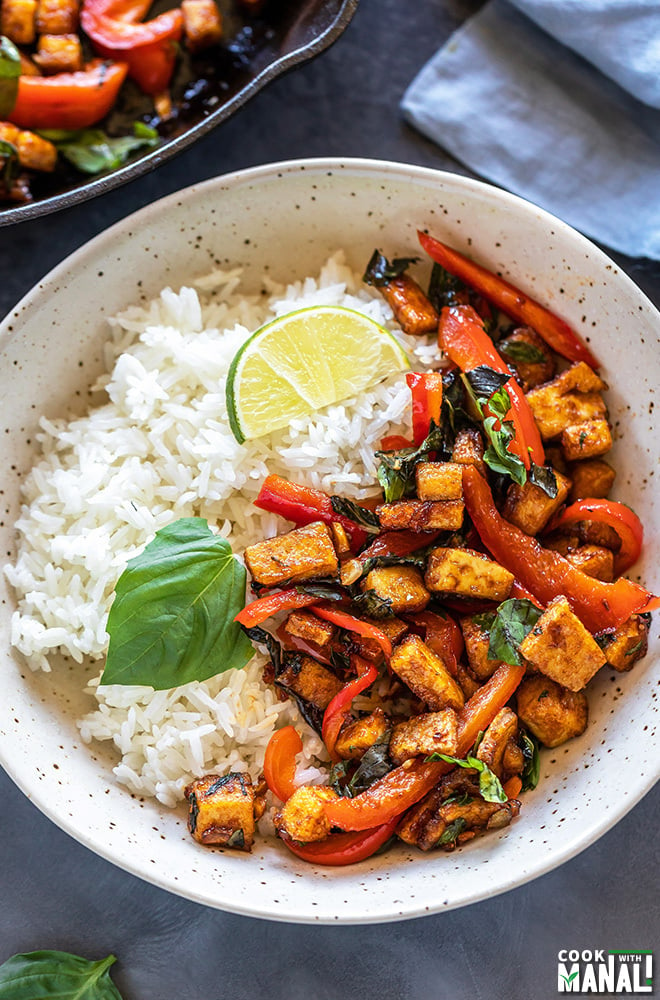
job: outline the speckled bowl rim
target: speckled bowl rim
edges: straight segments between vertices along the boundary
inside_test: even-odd
[[[384,182],[390,177],[413,181],[447,183],[465,194],[491,198],[515,213],[532,213],[575,247],[616,273],[616,281],[640,303],[639,308],[651,311],[660,330],[660,314],[630,278],[616,267],[606,254],[569,226],[532,204],[488,184],[453,173],[402,163],[361,158],[332,157],[284,161],[233,172],[175,192],[127,216],[77,250],[44,277],[21,301],[0,326],[0,341],[21,322],[21,317],[38,306],[40,298],[88,260],[110,252],[116,242],[148,221],[167,214],[169,210],[189,197],[211,196],[213,192],[247,184],[254,185],[277,176],[303,172],[327,174],[342,172],[357,176],[377,172]],[[130,855],[121,857],[70,819],[58,808],[59,803],[40,795],[39,789],[14,769],[10,755],[0,752],[0,763],[16,784],[45,815],[76,840],[123,869],[166,890],[203,904],[243,915],[280,921],[306,923],[377,923],[411,918],[464,906],[516,888],[551,871],[586,849],[616,824],[654,785],[660,776],[660,768],[636,773],[627,788],[627,794],[606,812],[586,818],[582,833],[534,864],[503,879],[490,881],[482,889],[451,900],[440,900],[433,906],[402,902],[400,907],[384,908],[376,914],[360,912],[358,905],[352,914],[301,915],[282,909],[255,905],[248,897],[209,896],[174,884],[168,877],[132,863]]]

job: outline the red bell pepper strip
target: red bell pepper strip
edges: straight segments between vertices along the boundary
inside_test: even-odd
[[[413,443],[409,440],[401,435],[389,435],[382,438],[380,444],[380,450],[385,452],[390,451],[397,451],[413,447]]]
[[[293,726],[289,725],[278,730],[273,733],[266,748],[264,760],[264,776],[269,789],[283,802],[287,801],[295,790],[296,755],[301,752],[303,746],[301,738]]]
[[[364,549],[360,553],[358,557],[362,563],[371,558],[383,556],[395,556],[404,557],[419,549],[431,544],[441,533],[437,532],[420,533],[407,530],[383,532],[379,535]]]
[[[429,761],[419,758],[404,763],[352,799],[342,798],[324,804],[325,815],[333,825],[345,830],[363,830],[395,819],[425,796],[453,766],[443,761]],[[525,673],[525,666],[502,664],[491,677],[468,701],[459,714],[457,757],[464,757],[472,747],[480,731],[485,730],[498,712],[511,698]]]
[[[342,833],[332,834],[324,841],[303,844],[286,837],[281,838],[290,851],[302,859],[314,864],[338,867],[356,863],[366,859],[378,851],[393,835],[399,818],[395,817],[386,824],[356,833]]]
[[[39,129],[56,129],[75,130],[88,127],[98,122],[107,115],[115,103],[119,91],[126,77],[128,68],[126,62],[109,63],[97,58],[86,65],[85,70],[69,73],[60,73],[50,76],[35,76],[21,75],[19,79],[17,99],[8,119],[21,128],[34,130]]]
[[[517,580],[514,580],[509,595],[510,598],[525,599],[530,601],[543,610],[544,610],[536,597],[525,587]]]
[[[318,597],[298,592],[294,587],[265,596],[250,603],[235,616],[235,621],[247,628],[259,625],[270,617],[280,612],[298,609],[318,602]]]
[[[617,575],[623,573],[635,563],[641,554],[643,539],[643,525],[634,511],[625,504],[603,498],[586,499],[581,499],[567,507],[553,523],[553,529],[565,525],[581,521],[591,521],[608,525],[616,532],[621,541],[621,548],[615,557],[615,571]]]
[[[605,583],[587,575],[554,550],[545,549],[539,542],[502,518],[495,506],[490,488],[475,466],[465,466],[463,472],[463,486],[466,508],[486,548],[499,563],[511,571],[524,587],[530,591],[543,606],[547,606],[556,596],[565,595],[573,611],[588,629],[594,633],[621,625],[635,613],[650,610],[647,606],[652,597],[643,587],[623,577],[612,583]]]
[[[507,449],[522,460],[526,468],[530,469],[530,456],[537,465],[543,465],[546,460],[540,435],[530,407],[522,390],[511,374],[510,370],[485,332],[482,320],[471,306],[443,307],[439,327],[439,345],[464,372],[468,372],[482,365],[486,365],[499,373],[511,376],[505,386],[511,402],[511,407],[507,416],[513,421],[515,434]]]
[[[341,728],[350,713],[351,705],[354,698],[368,688],[377,678],[378,672],[374,664],[369,663],[356,656],[351,659],[357,663],[359,673],[357,677],[347,683],[329,703],[324,713],[322,725],[322,737],[332,761],[336,763],[340,759],[335,750],[335,745]]]
[[[508,799],[516,799],[522,790],[522,780],[518,775],[514,775],[506,781],[503,786],[503,790]]]
[[[278,475],[269,475],[264,481],[257,498],[254,503],[259,508],[279,515],[299,526],[303,526],[321,520],[328,524],[338,522],[345,528],[355,549],[360,549],[367,539],[367,533],[353,521],[335,512],[332,507],[331,498],[322,491],[313,488],[292,483]]]
[[[438,425],[440,424],[443,386],[441,372],[429,372],[425,373],[409,372],[405,376],[412,395],[412,417],[413,443],[415,447],[419,447],[429,434],[431,421]]]
[[[177,8],[165,12],[146,22],[142,22],[151,5],[151,0],[84,0],[81,11],[81,25],[92,41],[97,52],[106,58],[121,59],[128,63],[130,75],[146,94],[157,94],[166,89],[173,73],[177,53],[176,44],[181,38],[183,30],[183,15],[181,9]]]
[[[323,604],[316,603],[311,609],[315,615],[334,624],[343,629],[354,632],[365,638],[375,640],[381,647],[386,658],[390,659],[392,652],[392,645],[390,640],[382,630],[371,624],[345,612]]]
[[[539,335],[554,351],[571,361],[584,361],[593,368],[599,368],[599,363],[589,348],[566,322],[516,287],[445,244],[422,232],[417,232],[420,243],[432,259],[483,296],[511,318],[534,329]]]

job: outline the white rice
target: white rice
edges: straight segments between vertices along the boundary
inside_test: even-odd
[[[167,289],[146,306],[133,307],[114,319],[106,349],[107,373],[93,389],[104,391],[106,401],[79,418],[41,419],[40,458],[24,484],[16,562],[4,570],[17,595],[18,609],[13,615],[11,641],[32,669],[51,670],[54,653],[82,662],[103,660],[107,647],[106,621],[115,585],[128,560],[140,552],[159,529],[181,516],[202,516],[230,541],[237,554],[254,541],[282,530],[282,522],[252,505],[266,474],[275,473],[331,492],[359,498],[375,490],[374,452],[383,434],[409,432],[409,392],[402,376],[390,378],[356,398],[333,406],[256,441],[238,445],[229,427],[225,405],[225,381],[231,360],[246,337],[269,319],[312,304],[337,304],[360,310],[396,333],[419,369],[432,361],[432,345],[403,336],[381,295],[363,285],[337,252],[317,275],[282,287],[264,278],[263,294],[247,296],[240,291],[240,272],[219,270],[196,281],[195,288]],[[134,792],[175,806],[189,780],[206,772],[247,771],[255,779],[262,768],[265,747],[275,727],[301,720],[293,703],[281,703],[261,679],[264,659],[257,655],[246,668],[164,692],[142,687],[88,685],[99,706],[78,723],[84,740],[112,740],[120,757],[114,776]],[[314,780],[324,747],[304,724],[304,748],[298,780]]]

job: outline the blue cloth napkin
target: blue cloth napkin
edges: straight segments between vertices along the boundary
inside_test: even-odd
[[[660,259],[660,109],[660,0],[512,0],[493,0],[461,27],[419,73],[403,97],[401,109],[409,122],[477,173],[543,207],[597,241],[630,256]]]

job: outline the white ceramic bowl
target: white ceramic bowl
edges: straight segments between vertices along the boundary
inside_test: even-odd
[[[270,165],[219,178],[169,197],[133,215],[90,242],[42,280],[2,325],[0,379],[6,432],[1,436],[5,509],[1,530],[3,552],[12,554],[21,476],[30,468],[38,415],[63,415],[73,400],[82,409],[87,387],[101,366],[104,318],[135,301],[207,271],[214,260],[244,265],[255,278],[267,267],[279,279],[311,273],[332,250],[344,246],[354,267],[361,268],[376,245],[390,256],[417,254],[416,228],[425,228],[505,275],[564,316],[592,340],[611,386],[608,396],[615,433],[616,497],[633,504],[647,526],[646,554],[638,570],[648,587],[660,587],[660,503],[653,489],[660,451],[653,421],[653,395],[660,378],[660,316],[633,283],[597,248],[564,224],[531,205],[493,187],[458,176],[405,165],[367,161],[316,160]],[[14,597],[6,591],[1,608],[4,642],[0,655],[0,762],[37,807],[75,838],[120,867],[162,887],[205,904],[248,915],[303,922],[377,922],[421,915],[463,905],[507,890],[552,869],[594,841],[627,812],[653,784],[658,769],[655,742],[658,629],[654,623],[650,654],[627,675],[604,671],[589,688],[591,720],[585,735],[543,755],[539,788],[524,796],[521,816],[512,826],[453,853],[414,854],[402,847],[348,869],[316,869],[297,860],[279,843],[257,848],[251,856],[200,848],[188,836],[184,814],[133,797],[112,779],[113,753],[81,743],[74,720],[92,707],[82,690],[84,673],[71,664],[50,674],[31,674],[12,656],[7,638]]]

